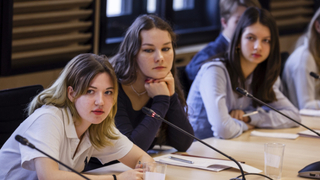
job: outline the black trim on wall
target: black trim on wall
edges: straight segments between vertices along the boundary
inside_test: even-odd
[[[218,1],[206,0],[195,0],[196,3],[194,9],[177,11],[173,11],[173,0],[157,0],[156,9],[155,14],[165,20],[171,25],[177,36],[177,47],[182,46],[203,43],[207,43],[214,40],[220,34],[220,24],[219,9]],[[124,15],[116,17],[106,17],[107,0],[100,0],[101,4],[100,15],[100,28],[99,49],[99,53],[109,56],[115,55],[117,51],[126,29],[130,26],[137,16],[141,14],[147,14],[146,6],[147,0],[138,0],[134,1],[132,14],[128,15]],[[188,23],[201,24],[197,27],[188,27]],[[186,17],[188,17],[187,22],[179,23],[182,21],[186,21]],[[111,32],[116,30],[117,34]],[[198,13],[199,11],[205,13],[205,14]]]
[[[32,64],[32,63],[22,66],[13,67],[12,60],[12,40],[13,34],[12,36],[13,26],[13,10],[14,0],[3,0],[5,1],[0,0],[0,59],[0,76],[8,76],[27,73],[56,69],[64,67],[70,60],[70,57],[57,57],[55,61],[51,59],[48,61],[44,61],[40,63],[36,63]],[[91,32],[92,36],[88,41],[82,44],[91,44],[91,48],[87,52],[93,52],[94,37],[95,13],[95,6],[96,0],[93,0],[89,6],[85,7],[85,9],[93,9],[93,14],[86,19],[92,21],[92,26],[84,32]]]
[[[11,61],[12,41],[12,30],[13,10],[13,0],[3,0],[5,1],[0,1],[0,37],[1,41],[0,46],[0,75],[8,75],[11,71]]]

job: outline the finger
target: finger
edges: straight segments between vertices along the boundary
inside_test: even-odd
[[[231,111],[230,114],[231,117],[234,118],[235,118],[234,113],[234,111]]]
[[[241,111],[237,111],[237,116],[239,120],[243,120],[242,114]]]
[[[234,112],[234,117],[239,120],[241,119],[239,119],[239,115],[238,111],[234,111],[235,113]]]
[[[143,171],[142,167],[140,168],[135,169],[137,172],[142,173],[143,173]]]

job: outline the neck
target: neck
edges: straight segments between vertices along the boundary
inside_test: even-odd
[[[257,66],[257,64],[251,63],[245,60],[244,61],[242,57],[240,57],[240,60],[242,72],[244,76],[244,77],[246,80],[248,76],[254,71]]]
[[[137,92],[138,93],[142,93],[146,91],[145,86],[144,87],[145,83],[146,77],[140,73],[138,72],[136,81],[135,82],[131,84],[134,90],[131,90],[135,93]],[[136,92],[134,92],[135,89]]]
[[[90,123],[84,123],[86,122],[81,120],[78,120],[74,121],[74,123],[77,135],[80,140],[81,138],[90,126],[92,124]]]

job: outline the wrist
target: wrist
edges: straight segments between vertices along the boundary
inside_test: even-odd
[[[249,117],[248,115],[248,119],[247,123],[250,123],[251,121],[250,115]]]

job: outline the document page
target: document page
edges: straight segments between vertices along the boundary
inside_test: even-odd
[[[217,172],[228,168],[234,168],[239,169],[239,168],[236,163],[230,160],[221,160],[206,158],[192,157],[173,154],[166,154],[168,155],[159,156],[153,159],[157,160],[156,161],[172,165],[195,168],[213,171]],[[263,171],[261,170],[246,164],[239,162],[239,163],[244,171],[250,173],[259,173]],[[174,158],[185,160],[186,161],[175,160]]]

